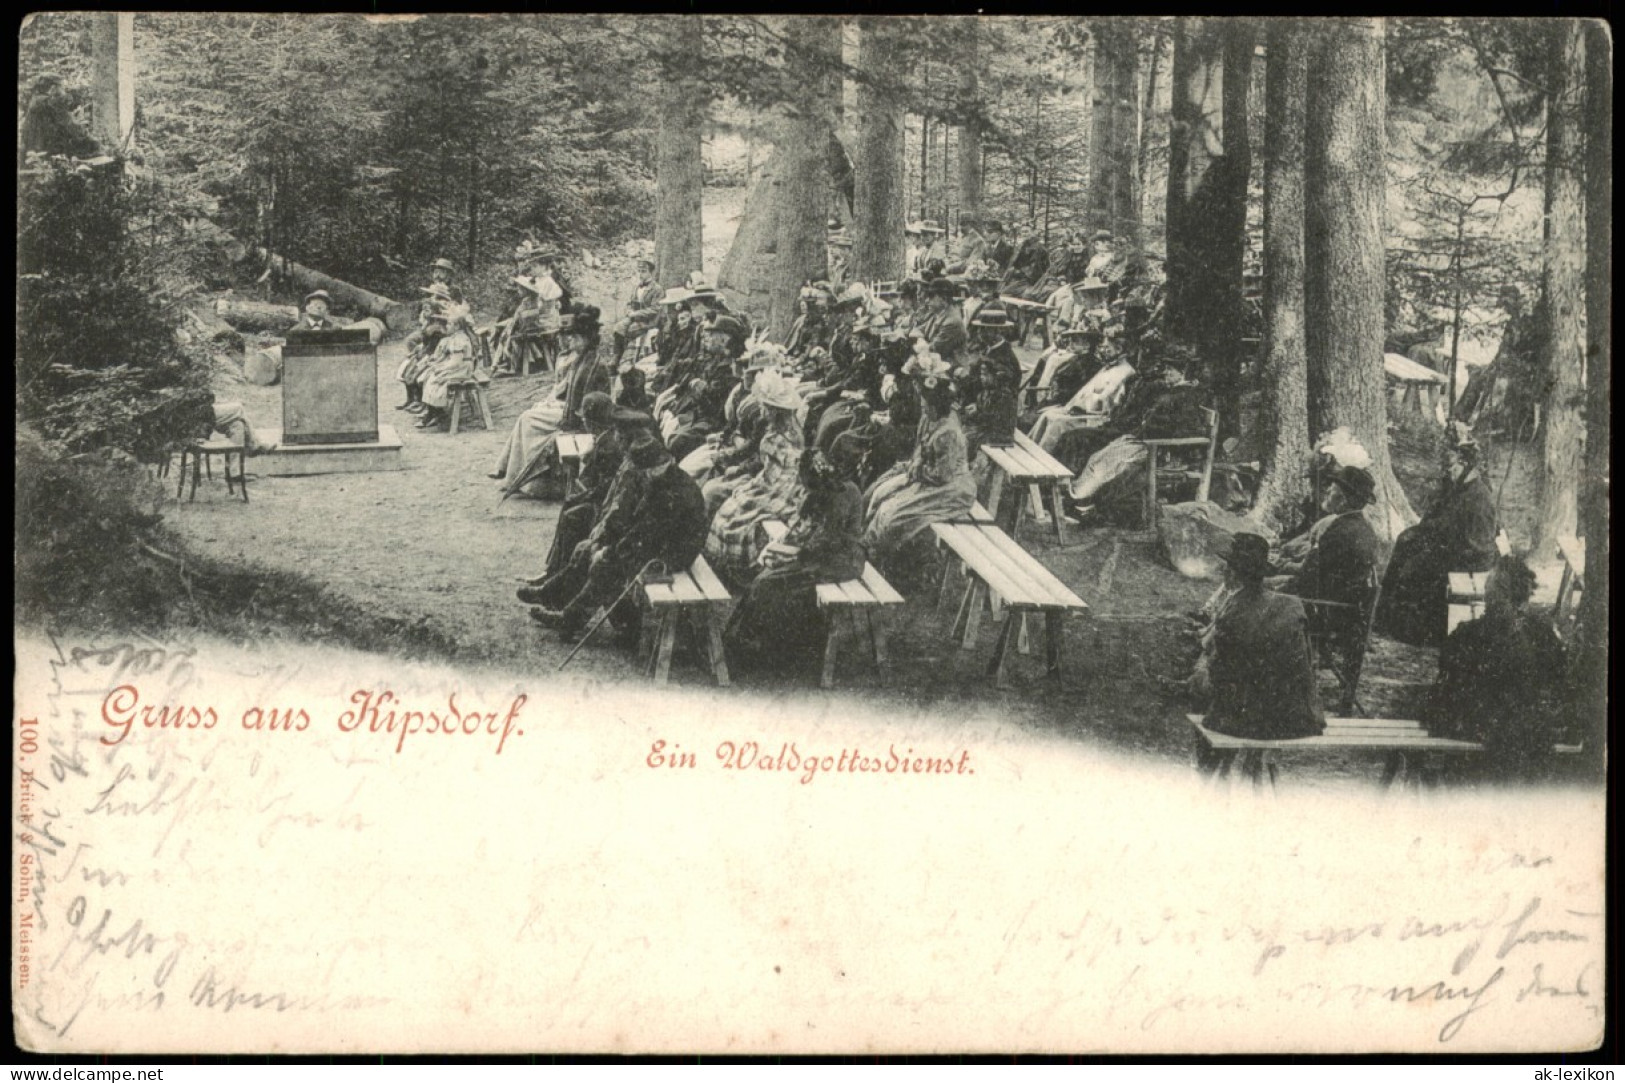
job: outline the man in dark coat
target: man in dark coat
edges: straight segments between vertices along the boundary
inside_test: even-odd
[[[1431,736],[1485,743],[1492,770],[1502,774],[1509,769],[1520,771],[1550,757],[1554,744],[1565,737],[1563,708],[1564,650],[1549,621],[1525,611],[1536,577],[1521,559],[1509,555],[1495,561],[1485,585],[1485,614],[1456,628],[1440,650],[1438,680],[1423,719]]]
[[[1210,671],[1211,697],[1205,721],[1208,728],[1230,736],[1268,740],[1299,738],[1319,735],[1325,728],[1308,641],[1306,614],[1299,599],[1269,591],[1262,582],[1269,569],[1267,541],[1255,534],[1236,534],[1226,557],[1226,586],[1235,591],[1215,617]]]
[[[1377,619],[1378,631],[1411,645],[1430,646],[1443,642],[1447,628],[1447,584],[1450,571],[1487,571],[1496,556],[1497,521],[1492,495],[1479,470],[1479,445],[1466,438],[1447,451],[1447,477],[1443,491],[1419,523],[1399,535],[1385,575]]]
[[[1007,337],[1015,328],[1003,308],[982,308],[972,321],[972,338],[967,365],[957,371],[961,397],[968,457],[973,461],[983,443],[999,446],[1013,443],[1019,411],[1019,388],[1021,381],[1021,367]]]
[[[986,223],[987,246],[984,253],[984,261],[993,265],[1001,276],[1009,266],[1015,254],[1015,248],[1006,236],[1001,223],[991,220]]]
[[[1363,511],[1375,498],[1375,481],[1369,471],[1356,467],[1342,467],[1330,472],[1322,498],[1323,517],[1312,526],[1296,550],[1304,553],[1301,560],[1287,559],[1277,562],[1284,574],[1275,589],[1302,598],[1333,604],[1309,607],[1311,633],[1341,640],[1363,636],[1380,544]]]
[[[934,279],[926,286],[926,297],[920,317],[915,322],[914,337],[925,340],[931,350],[952,366],[966,347],[967,338],[961,311],[955,300],[955,285],[946,279]]]
[[[640,475],[635,484],[637,500],[624,520],[608,514],[585,543],[578,545],[567,565],[535,590],[540,606],[531,612],[539,622],[555,624],[564,640],[578,639],[594,612],[602,606],[614,606],[610,617],[623,642],[635,640],[640,614],[636,601],[629,596],[633,581],[657,560],[667,572],[685,571],[702,550],[708,527],[701,490],[691,477],[676,467],[671,455],[655,440],[644,440],[632,446],[627,455],[630,469]]]
[[[337,329],[338,325],[329,314],[331,297],[327,291],[319,289],[307,294],[303,303],[304,310],[299,320],[291,330],[298,331]]]
[[[529,585],[536,586],[563,568],[570,558],[576,546],[589,537],[609,496],[612,486],[621,473],[627,447],[639,429],[624,422],[625,432],[614,421],[616,413],[613,403],[607,394],[596,391],[586,395],[582,401],[581,415],[585,430],[594,436],[593,447],[582,460],[577,478],[577,491],[567,494],[555,527],[554,540],[546,563],[544,576]]]

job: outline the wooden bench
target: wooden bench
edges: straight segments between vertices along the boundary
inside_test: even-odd
[[[565,491],[567,495],[573,493],[581,464],[594,447],[595,437],[589,433],[565,433],[558,436],[556,440],[556,447],[565,478]]]
[[[1216,410],[1204,408],[1209,424],[1209,433],[1204,436],[1161,438],[1148,438],[1143,441],[1148,450],[1147,471],[1147,495],[1145,513],[1145,528],[1154,532],[1157,528],[1158,485],[1163,480],[1196,480],[1198,484],[1195,499],[1200,502],[1208,500],[1216,451],[1219,422]],[[1203,468],[1199,471],[1180,469],[1159,471],[1158,464],[1159,454],[1164,450],[1205,447],[1206,453]]]
[[[665,685],[668,681],[679,621],[686,617],[695,631],[702,637],[711,667],[719,687],[728,687],[730,682],[722,640],[723,620],[731,596],[703,557],[698,556],[688,570],[674,573],[669,582],[645,582],[642,592],[657,621],[647,654],[644,672],[658,685]]]
[[[242,501],[248,502],[245,462],[246,451],[244,446],[224,436],[215,436],[205,441],[183,444],[180,449],[176,498],[179,499],[186,482],[188,461],[191,465],[191,487],[189,501],[195,501],[203,471],[207,470],[208,476],[212,481],[212,459],[217,456],[222,459],[224,477],[229,496],[235,492],[231,465],[232,457],[236,456],[238,463],[238,473],[235,483],[240,486]]]
[[[1018,325],[1019,343],[1025,345],[1035,325],[1042,322],[1043,328],[1043,344],[1046,349],[1052,346],[1051,311],[1046,303],[1013,296],[1001,296],[1000,300],[1006,310],[1014,316]]]
[[[1237,757],[1242,757],[1242,776],[1252,782],[1255,790],[1261,789],[1266,776],[1272,791],[1276,785],[1277,770],[1272,754],[1284,751],[1299,751],[1312,754],[1335,750],[1366,750],[1383,753],[1385,762],[1381,786],[1386,792],[1404,772],[1406,785],[1418,789],[1425,776],[1430,785],[1433,780],[1425,761],[1438,755],[1471,755],[1484,752],[1481,743],[1429,737],[1419,721],[1327,717],[1325,731],[1317,736],[1286,740],[1262,740],[1233,737],[1212,731],[1203,724],[1203,715],[1191,714],[1186,717],[1194,729],[1198,751],[1210,753],[1197,759],[1199,769],[1206,767],[1207,777],[1226,780]]]
[[[1466,622],[1483,616],[1485,611],[1484,601],[1481,597],[1475,600],[1469,600],[1449,603],[1447,609],[1447,635],[1454,632],[1458,626]]]
[[[878,620],[880,609],[904,604],[904,597],[892,587],[871,564],[866,562],[859,577],[841,582],[819,583],[816,588],[818,607],[826,611],[830,621],[820,685],[826,689],[833,687],[841,622],[847,623],[853,636],[860,638],[867,632],[877,671],[884,672],[888,666],[885,624]],[[781,541],[788,532],[788,525],[778,520],[767,520],[761,526],[771,542]]]
[[[1468,602],[1481,601],[1484,596],[1488,572],[1452,572],[1448,574],[1447,589],[1447,602]]]
[[[448,430],[449,435],[455,435],[459,430],[463,409],[466,403],[472,415],[477,412],[487,430],[491,431],[494,427],[486,396],[484,385],[475,379],[453,381],[447,385],[451,408]]]
[[[1043,613],[1046,626],[1046,671],[1052,677],[1060,676],[1064,619],[1070,611],[1087,612],[1088,605],[994,523],[971,520],[932,524],[939,545],[950,548],[964,565],[967,581],[952,631],[967,651],[975,645],[982,609],[996,595],[1002,602],[1004,612],[988,673],[1000,688],[1007,687],[1007,665],[1009,652],[1017,643],[1027,613]],[[945,581],[951,570],[945,569]]]
[[[997,519],[1006,479],[1017,485],[1027,484],[1035,519],[1043,514],[1043,495],[1048,496],[1057,542],[1064,545],[1063,522],[1060,500],[1060,486],[1072,479],[1072,472],[1023,433],[1017,431],[1014,444],[1005,446],[983,445],[981,450],[994,469],[989,495],[988,504]],[[1013,539],[1016,535],[1024,509],[1024,501],[1018,495],[1005,530]]]
[[[1573,536],[1564,536],[1558,542],[1559,553],[1564,563],[1553,615],[1555,625],[1560,629],[1566,629],[1574,614],[1576,606],[1575,595],[1583,590],[1583,575],[1585,568],[1586,550],[1584,540]]]
[[[1312,755],[1330,751],[1363,750],[1384,753],[1384,769],[1380,785],[1386,792],[1403,773],[1405,786],[1418,791],[1424,783],[1430,788],[1436,787],[1438,759],[1483,754],[1482,743],[1429,736],[1420,721],[1327,717],[1322,735],[1288,740],[1259,740],[1222,735],[1206,727],[1201,714],[1186,715],[1195,733],[1199,770],[1206,769],[1206,778],[1227,779],[1238,755],[1242,760],[1242,776],[1252,782],[1255,791],[1261,790],[1266,777],[1273,792],[1277,777],[1276,755],[1281,752],[1304,752]],[[1555,744],[1552,751],[1557,755],[1575,755],[1584,751],[1581,744]]]

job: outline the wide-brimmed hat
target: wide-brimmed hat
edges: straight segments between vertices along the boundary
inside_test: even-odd
[[[1266,539],[1259,535],[1250,533],[1233,534],[1230,544],[1222,555],[1222,559],[1241,576],[1252,579],[1261,579],[1270,574],[1269,545]]]
[[[738,360],[745,372],[761,371],[781,366],[789,360],[788,354],[784,347],[774,343],[765,341],[757,341],[749,346],[746,351]]]
[[[902,374],[919,377],[923,380],[947,377],[951,372],[951,366],[939,355],[928,350],[919,350],[903,364]]]
[[[446,271],[450,273],[456,273],[457,267],[449,259],[443,258],[438,258],[431,265],[431,269],[438,269]]]
[[[689,274],[684,284],[692,296],[703,296],[714,295],[718,292],[709,282],[706,276],[700,271],[694,271]]]
[[[691,299],[693,295],[685,287],[675,286],[667,289],[658,303],[662,305],[674,305],[684,303]]]
[[[307,304],[314,299],[321,299],[331,304],[332,298],[328,291],[322,289],[318,289],[306,294],[303,300],[303,304]]]
[[[804,404],[797,383],[773,368],[763,371],[754,384],[752,394],[765,405],[793,412],[800,410]]]
[[[837,298],[837,305],[845,305],[854,303],[865,304],[869,301],[868,288],[861,283],[849,283]]]
[[[1330,473],[1329,480],[1340,488],[1359,507],[1364,507],[1374,500],[1376,492],[1376,483],[1374,477],[1368,470],[1354,466],[1342,466]]]
[[[645,436],[634,442],[627,452],[628,458],[632,466],[637,469],[648,470],[656,468],[671,460],[671,455],[663,444],[649,436]]]
[[[1004,330],[1012,328],[1014,324],[1009,318],[1005,309],[989,305],[984,307],[978,311],[972,320],[970,326]]]
[[[1095,241],[1105,240],[1110,241],[1114,239],[1113,235],[1109,230],[1103,229],[1099,229],[1092,234],[1090,240]]]
[[[724,334],[734,337],[743,337],[746,333],[743,324],[735,317],[725,313],[717,316],[708,326],[707,330]]]
[[[446,302],[450,302],[453,298],[450,290],[445,284],[436,282],[427,287],[422,287],[421,290],[437,300]]]

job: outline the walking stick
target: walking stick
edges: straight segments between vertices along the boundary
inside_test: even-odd
[[[618,605],[625,600],[634,588],[647,581],[643,578],[658,566],[659,570],[649,582],[658,582],[663,577],[669,580],[664,562],[658,557],[647,562],[639,572],[630,579],[626,587],[616,599],[589,625],[575,645],[554,672],[562,672],[591,637],[608,619]]]

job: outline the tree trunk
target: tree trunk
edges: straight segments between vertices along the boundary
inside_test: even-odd
[[[276,276],[305,291],[325,290],[331,295],[334,309],[345,308],[359,311],[362,315],[380,318],[393,330],[404,331],[415,327],[418,316],[417,306],[392,300],[258,248],[253,255],[271,265]]]
[[[1547,365],[1541,444],[1543,469],[1539,477],[1537,517],[1533,551],[1539,561],[1551,558],[1559,537],[1574,534],[1577,526],[1577,497],[1583,447],[1584,366],[1584,209],[1581,174],[1581,148],[1577,121],[1580,79],[1583,68],[1582,23],[1553,19],[1548,28],[1546,169],[1545,174],[1545,227],[1540,330],[1543,340],[1539,353]]]
[[[1106,229],[1119,236],[1131,231],[1136,214],[1133,208],[1134,120],[1134,42],[1131,29],[1113,18],[1096,30],[1089,163],[1089,193],[1087,221],[1089,229]]]
[[[667,72],[661,83],[656,157],[657,197],[655,232],[655,256],[657,280],[667,288],[681,284],[690,272],[702,269],[702,198],[703,188],[702,131],[707,108],[703,83],[675,75],[675,66]],[[673,52],[697,62],[703,49],[702,27],[699,15],[673,15],[668,41]]]
[[[1384,367],[1384,253],[1383,238],[1385,135],[1384,39],[1381,19],[1340,18],[1315,25],[1309,55],[1305,125],[1305,321],[1311,425],[1317,433],[1345,426],[1370,453],[1379,499],[1367,515],[1382,535],[1390,539],[1417,519],[1392,470],[1388,448]]]
[[[92,57],[91,82],[91,133],[106,154],[117,156],[121,151],[126,129],[122,123],[125,97],[129,96],[131,103],[129,111],[133,117],[133,84],[124,78],[126,72],[133,74],[132,64],[122,55],[131,47],[125,25],[134,16],[108,12],[96,12],[90,16]]]
[[[215,312],[217,316],[239,332],[267,332],[280,333],[289,329],[298,321],[300,313],[296,306],[276,304],[235,298],[220,298],[215,305]]]
[[[1587,545],[1576,649],[1575,699],[1593,757],[1600,764],[1605,753],[1608,717],[1609,503],[1611,460],[1611,308],[1613,41],[1608,24],[1599,20],[1586,23],[1584,119],[1586,274],[1586,428],[1583,482],[1579,498],[1580,529]]]
[[[855,195],[853,248],[848,277],[857,280],[899,279],[905,270],[903,156],[903,108],[896,95],[870,81],[888,82],[896,76],[905,55],[892,21],[883,17],[867,17],[860,22],[859,70],[865,77],[858,87]]]
[[[1145,196],[1149,172],[1148,157],[1151,140],[1151,130],[1156,106],[1158,78],[1162,52],[1162,37],[1154,28],[1150,36],[1150,54],[1144,92],[1139,119],[1134,184],[1134,218],[1136,230],[1136,250],[1143,251],[1146,247],[1144,232]]]
[[[830,205],[829,147],[834,99],[840,87],[833,75],[840,48],[840,21],[825,17],[797,17],[789,23],[790,66],[803,95],[790,104],[786,138],[780,151],[780,184],[777,202],[778,238],[769,326],[774,340],[783,342],[794,319],[800,289],[805,282],[827,277],[827,217]]]
[[[1174,109],[1171,133],[1167,218],[1167,297],[1165,315],[1169,340],[1193,347],[1219,400],[1222,425],[1236,424],[1240,354],[1238,349],[1242,260],[1245,244],[1246,204],[1250,159],[1247,115],[1255,32],[1249,21],[1182,18],[1176,31]]]
[[[957,164],[957,179],[959,214],[961,219],[980,217],[983,209],[982,130],[979,122],[980,96],[978,78],[980,55],[980,25],[976,16],[966,20],[964,52],[961,61],[959,89],[961,108],[965,110],[966,118],[960,129]]]
[[[1264,265],[1268,270],[1264,292],[1266,355],[1260,419],[1263,452],[1262,479],[1252,514],[1260,524],[1277,531],[1290,525],[1309,490],[1305,469],[1310,451],[1304,320],[1304,115],[1307,72],[1303,24],[1282,18],[1269,24],[1265,94]]]

